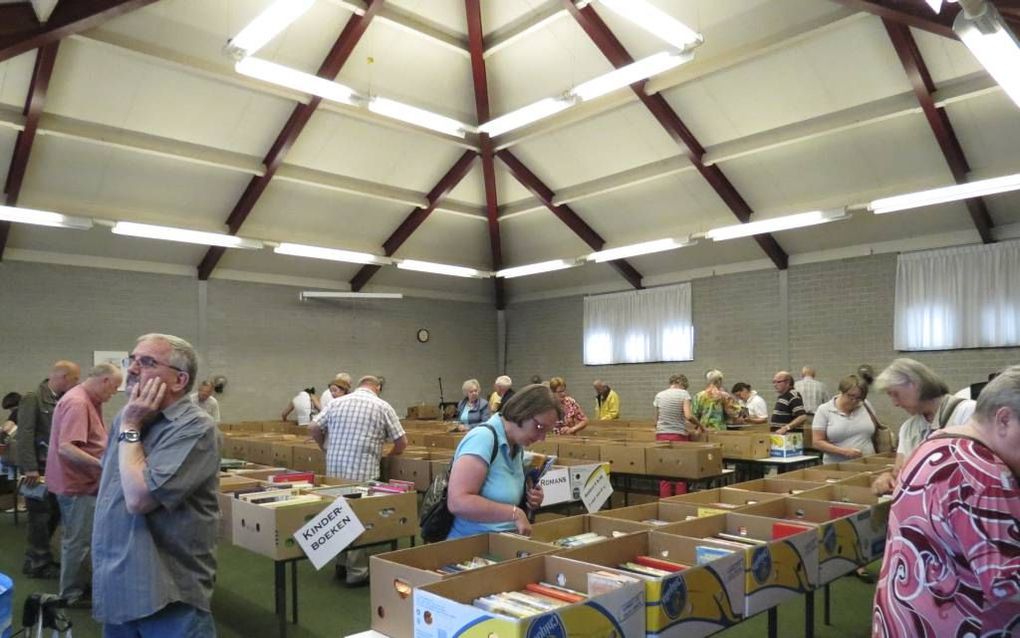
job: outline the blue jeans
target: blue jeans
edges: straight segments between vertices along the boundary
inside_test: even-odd
[[[60,595],[69,601],[73,601],[83,596],[90,586],[91,574],[90,548],[96,497],[87,495],[76,496],[56,495],[62,523],[60,585]]]
[[[184,603],[177,602],[169,605],[158,612],[147,617],[121,624],[103,624],[103,638],[215,638],[216,634],[215,624],[211,614]]]

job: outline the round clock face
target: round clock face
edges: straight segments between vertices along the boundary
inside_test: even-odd
[[[418,341],[422,343],[426,343],[430,338],[430,334],[428,330],[423,328],[417,332],[417,337]]]

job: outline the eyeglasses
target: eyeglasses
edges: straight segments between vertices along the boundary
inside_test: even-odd
[[[143,369],[153,369],[159,366],[164,366],[182,373],[187,371],[167,363],[161,362],[149,356],[145,355],[139,356],[131,355],[121,360],[122,368],[126,370],[136,363]]]
[[[853,402],[858,402],[863,401],[863,397],[859,395],[844,394],[843,396],[848,400],[849,400]]]

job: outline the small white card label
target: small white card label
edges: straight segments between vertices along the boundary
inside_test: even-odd
[[[351,509],[345,499],[341,496],[297,531],[293,536],[305,552],[311,562],[318,571],[358,538],[366,529]]]
[[[605,465],[599,465],[589,476],[586,481],[581,494],[583,504],[589,512],[594,512],[600,510],[613,493],[613,490],[608,473],[606,472]]]

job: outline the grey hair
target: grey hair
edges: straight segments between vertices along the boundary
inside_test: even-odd
[[[1016,417],[1020,419],[1020,365],[1014,365],[1004,370],[984,387],[976,400],[975,414],[980,421],[988,421],[994,418],[996,412],[1003,407],[1010,409]]]
[[[183,391],[188,394],[193,388],[197,375],[198,362],[196,353],[192,345],[184,339],[171,335],[156,333],[149,333],[138,338],[137,343],[148,341],[162,341],[171,347],[170,365],[185,371],[188,375],[188,383]]]
[[[500,375],[502,376],[497,377],[494,383],[494,385],[508,388],[512,387],[512,381],[510,377],[505,375]]]
[[[879,390],[886,391],[891,388],[910,384],[918,388],[920,400],[929,400],[941,397],[951,392],[946,383],[932,370],[922,363],[910,358],[897,358],[876,378],[875,383]]]
[[[120,367],[111,363],[104,362],[95,365],[87,374],[87,378],[98,378],[113,375],[122,376],[123,374]]]
[[[206,379],[206,380],[201,381],[198,385],[199,388],[209,387],[211,388],[215,388],[215,386],[211,380]]]
[[[462,391],[466,394],[470,388],[474,388],[480,390],[480,385],[477,379],[469,379],[464,381],[462,385]]]
[[[712,385],[721,386],[723,379],[723,374],[720,370],[716,369],[712,369],[707,371],[705,376],[707,383]]]
[[[373,375],[365,375],[359,379],[358,384],[359,387],[363,387],[369,385],[373,386],[377,388],[381,389],[382,385],[382,382],[380,378]]]

